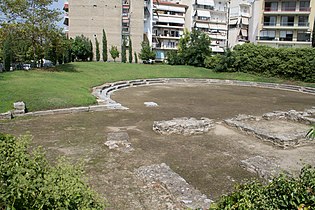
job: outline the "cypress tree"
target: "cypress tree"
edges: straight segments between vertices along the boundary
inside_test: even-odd
[[[135,53],[134,51],[135,63],[138,63],[138,59],[136,51]]]
[[[103,43],[103,49],[102,47],[103,51],[102,52],[103,60],[105,63],[108,59],[107,48],[107,39],[106,34],[104,28],[103,31],[103,41],[102,45]]]
[[[124,37],[123,40],[123,41],[121,49],[121,61],[122,63],[126,63],[126,41]]]
[[[91,39],[90,42],[90,56],[89,57],[90,61],[93,61],[93,45]]]
[[[314,22],[312,36],[312,47],[314,47],[315,49],[315,20]]]
[[[132,47],[132,42],[130,36],[129,39],[129,63],[132,63],[133,58]]]
[[[99,43],[97,39],[98,38],[95,38],[96,50],[96,61],[100,61],[100,56]]]
[[[3,50],[4,52],[4,71],[10,71],[11,64],[12,60],[12,56],[11,43],[11,39],[10,35],[9,35],[4,42]]]

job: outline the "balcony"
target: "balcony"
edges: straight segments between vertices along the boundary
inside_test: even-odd
[[[285,15],[292,14],[290,15],[294,14],[301,15],[306,14],[304,15],[310,14],[310,8],[303,10],[299,9],[301,10],[295,10],[297,9],[291,10],[270,10],[268,11],[265,7],[264,14],[271,15]]]
[[[66,2],[64,4],[63,10],[67,12],[69,11],[69,4],[70,3]]]

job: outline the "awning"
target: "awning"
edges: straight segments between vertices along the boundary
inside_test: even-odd
[[[242,36],[243,36],[247,37],[248,35],[247,30],[245,29],[241,29]]]
[[[183,7],[175,6],[177,5],[173,6],[159,5],[156,5],[156,9],[159,10],[164,10],[169,11],[180,12],[185,13],[185,8]]]
[[[227,25],[217,24],[210,24],[210,29],[213,30],[217,29],[218,30],[227,30]]]
[[[212,17],[210,15],[210,11],[198,10],[197,11],[197,16],[202,17]]]
[[[224,49],[218,46],[211,46],[212,50],[212,52],[222,52],[220,53],[224,52]]]
[[[237,19],[232,19],[234,20],[230,20],[229,25],[236,25],[238,21]]]
[[[172,23],[185,24],[185,22],[184,18],[177,18],[169,17],[159,16],[158,21],[159,22]]]
[[[209,28],[209,24],[203,23],[196,23],[196,27],[199,28],[207,28],[208,29]]]
[[[197,4],[210,6],[214,6],[214,0],[197,0]]]
[[[249,18],[242,18],[242,24],[248,25],[249,24],[248,19]]]

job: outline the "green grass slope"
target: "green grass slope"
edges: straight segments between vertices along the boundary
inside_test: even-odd
[[[289,82],[275,78],[263,78],[258,76],[242,73],[216,73],[209,69],[186,66],[154,65],[132,64],[89,62],[80,62],[57,66],[53,71],[41,70],[21,71],[9,72],[0,74],[0,113],[13,109],[13,102],[21,100],[25,102],[29,111],[45,110],[50,109],[90,105],[96,103],[95,97],[91,95],[91,87],[114,81],[147,78],[166,78],[170,77],[179,78],[206,78],[229,79],[253,81],[276,82],[280,83]],[[315,87],[315,84],[309,84],[293,82],[293,84],[302,85],[306,85]]]

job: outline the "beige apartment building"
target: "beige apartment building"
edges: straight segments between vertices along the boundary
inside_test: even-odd
[[[133,51],[140,52],[141,48],[141,42],[143,41],[144,29],[144,0],[69,0],[65,5],[64,9],[67,12],[65,22],[67,25],[67,32],[69,37],[72,38],[82,34],[92,40],[94,47],[96,37],[100,43],[100,51],[102,51],[102,30],[105,29],[107,37],[108,49],[112,46],[117,46],[120,51],[124,37],[128,41],[129,37],[132,39]],[[108,59],[111,59],[110,55]]]
[[[314,25],[315,5],[315,0],[299,0],[295,1],[291,0],[257,0],[253,2],[252,9],[253,16],[250,25],[250,41],[259,44],[277,47],[304,47],[311,46],[311,38]]]

